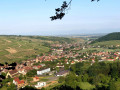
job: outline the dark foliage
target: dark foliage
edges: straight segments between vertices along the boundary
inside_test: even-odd
[[[93,43],[105,41],[116,40],[120,40],[120,32],[113,32],[115,33],[111,33],[102,37],[98,38],[98,39],[92,42]]]
[[[28,71],[26,75],[29,77],[33,77],[37,74],[37,70],[33,69],[34,70],[30,70],[29,73]]]
[[[16,68],[14,67],[9,67],[4,69],[10,70],[14,70]]]
[[[5,65],[0,63],[0,66],[4,66]]]
[[[69,1],[71,2],[67,3],[68,2],[64,1],[61,7],[56,9],[55,10],[55,16],[52,16],[50,17],[51,21],[59,19],[61,20],[65,15],[67,10],[70,8],[72,0]],[[91,0],[91,2],[96,1],[96,0]],[[97,0],[97,3],[99,1],[101,0]]]
[[[17,63],[15,62],[8,65],[9,66],[13,66],[13,67],[17,65]]]
[[[62,19],[64,17],[66,8],[70,5],[66,3],[68,2],[64,1],[61,7],[62,8],[59,8],[55,9],[56,13],[55,14],[57,15],[54,16],[49,17],[52,19],[50,20]]]
[[[18,89],[21,90],[39,90],[35,88],[30,86],[26,86],[23,88]]]
[[[58,86],[51,89],[52,90],[75,90],[69,86],[63,85],[59,86]],[[81,89],[76,89],[79,90]]]
[[[0,74],[0,79],[5,79],[5,76],[1,75]]]
[[[80,85],[80,83],[86,83],[86,82],[93,86],[96,86],[94,87],[90,87],[93,88],[89,90],[115,90],[120,90],[120,62],[118,61],[116,62],[111,63],[101,62],[97,62],[95,63],[91,66],[90,64],[84,63],[78,63],[74,65],[71,66],[71,73],[67,76],[66,76],[64,81],[63,79],[64,84],[60,86],[54,87],[53,90],[80,90],[83,88]],[[86,64],[89,67],[87,68],[86,69]],[[77,73],[77,77],[76,75]]]

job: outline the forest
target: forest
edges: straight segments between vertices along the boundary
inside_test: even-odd
[[[115,40],[120,40],[120,32],[113,32],[115,33],[111,33],[99,38],[92,42],[93,43],[106,41]]]
[[[61,83],[61,85],[55,87],[50,90],[64,90],[62,89],[67,90],[120,90],[120,62],[118,61],[116,62],[97,62],[92,65],[88,62],[82,63],[78,63],[74,65],[71,66],[70,71],[71,71],[69,75],[66,77],[60,77],[59,79],[59,83]]]

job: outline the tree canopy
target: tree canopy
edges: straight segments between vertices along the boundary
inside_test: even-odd
[[[71,69],[70,74],[63,78],[64,77],[60,77],[59,79],[59,83],[61,84],[62,82],[62,84],[60,87],[59,85],[54,87],[55,88],[51,89],[51,90],[55,89],[53,90],[120,90],[120,84],[119,86],[120,82],[120,61],[115,61],[117,62],[97,62],[92,65],[91,64],[87,62],[81,63],[82,62],[78,63],[77,63],[73,65],[71,65]],[[63,80],[60,80],[61,79]]]

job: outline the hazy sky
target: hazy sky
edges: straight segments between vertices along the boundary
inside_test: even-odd
[[[61,3],[65,0],[46,0],[46,3],[45,0],[0,0],[0,34],[9,34],[28,35],[42,35],[69,34],[75,34],[94,33],[103,33],[116,32],[120,31],[120,0],[101,0],[98,2],[92,2],[89,0],[73,0],[71,7],[71,9],[70,9],[62,20],[51,21],[49,17],[55,14],[55,10],[54,9],[59,7],[63,4]],[[68,1],[70,0],[66,0]]]

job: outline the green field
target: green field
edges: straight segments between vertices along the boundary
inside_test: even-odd
[[[81,82],[80,81],[79,86],[82,90],[91,90],[95,88],[95,85],[91,85],[90,83],[86,82]]]
[[[7,86],[6,88],[5,86],[0,89],[1,90],[7,90]]]
[[[115,51],[111,49],[99,48],[87,48],[82,50],[81,50],[78,52],[83,53],[89,51],[95,51],[93,50],[100,51],[106,51],[104,52],[109,51]]]
[[[99,46],[103,45],[107,46],[114,45],[120,45],[120,40],[110,40],[112,41],[108,41],[98,42],[91,45],[95,46]]]
[[[66,42],[71,43],[69,42],[75,41],[73,39],[60,37],[53,37],[37,36],[0,36],[0,62],[2,63],[6,62],[6,61],[11,63],[11,62],[24,60],[26,59],[30,59],[35,58],[36,55],[40,55],[39,54],[48,52],[50,50],[49,45],[50,47],[50,44],[58,43],[62,43]]]
[[[17,60],[21,60],[33,57],[35,55],[39,55],[37,54],[48,52],[49,50],[49,48],[45,46],[43,46],[44,42],[48,42],[46,41],[44,41],[36,39],[32,39],[27,37],[23,37],[9,36],[0,36],[0,62],[5,62],[5,61],[9,62],[7,61],[12,62]]]

